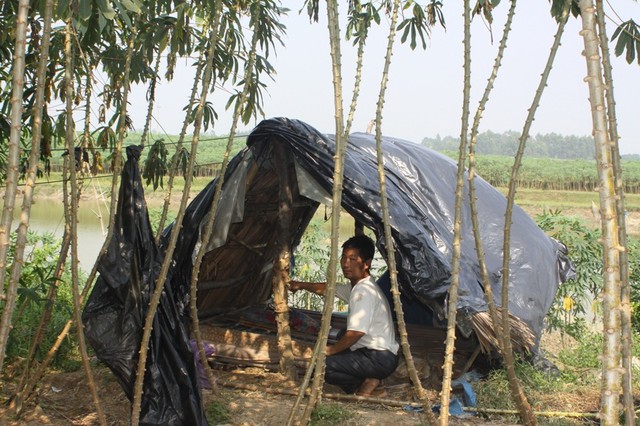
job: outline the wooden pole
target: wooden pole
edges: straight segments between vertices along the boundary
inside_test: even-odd
[[[275,240],[277,257],[274,263],[272,283],[277,327],[277,344],[280,357],[280,372],[293,380],[297,377],[292,347],[286,285],[289,280],[289,275],[291,251],[290,243],[291,239],[291,226],[293,215],[293,203],[292,178],[291,173],[293,166],[287,157],[283,143],[276,141],[273,145],[274,159],[279,185],[278,215]]]

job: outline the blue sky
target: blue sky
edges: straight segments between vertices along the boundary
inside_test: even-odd
[[[461,127],[463,75],[462,14],[461,2],[445,2],[444,11],[447,28],[434,27],[426,51],[419,48],[413,51],[397,37],[384,104],[382,134],[420,143],[424,137],[459,135]],[[292,9],[285,21],[287,33],[272,62],[278,72],[274,81],[270,82],[264,105],[265,117],[284,116],[304,120],[322,132],[333,133],[335,129],[331,64],[325,6],[321,1],[321,22],[310,24],[305,14],[298,15],[299,2],[285,1],[283,5]],[[509,42],[496,83],[480,125],[480,131],[521,131],[550,50],[557,27],[549,13],[549,2],[544,0],[527,0],[518,2]],[[586,73],[586,63],[582,55],[583,41],[579,35],[581,20],[572,18],[568,25],[530,133],[557,133],[565,135],[590,135],[592,128],[587,85],[583,80]],[[613,57],[613,70],[621,154],[640,153],[640,66]],[[473,116],[490,74],[510,3],[503,0],[494,13],[495,19],[491,28],[479,17],[475,17],[472,30],[472,77],[471,112]],[[384,19],[382,25],[372,30],[365,54],[361,91],[352,131],[365,131],[370,120],[374,119],[388,34],[388,25]],[[193,76],[191,66],[181,61],[174,81],[160,83],[155,110],[157,122],[151,125],[154,132],[177,134],[182,125],[182,108],[187,102]],[[607,30],[610,38],[618,22],[632,18],[640,23],[640,3],[630,0],[616,0],[614,11],[607,2]],[[345,110],[350,103],[355,71],[355,50],[348,41],[341,46]],[[223,110],[227,94],[219,90],[213,101],[221,117],[214,130],[218,134],[229,133],[232,112]],[[144,103],[145,88],[137,88],[132,95],[132,116],[137,129],[142,129],[146,107],[135,106]],[[257,122],[240,128],[248,132]]]

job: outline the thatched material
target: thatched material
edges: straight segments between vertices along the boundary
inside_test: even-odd
[[[483,353],[489,353],[499,351],[499,345],[489,312],[480,312],[471,315],[471,322]],[[535,343],[535,336],[527,325],[517,317],[509,313],[510,326],[512,346],[515,352],[529,352]],[[498,309],[498,317],[502,323],[502,309]]]

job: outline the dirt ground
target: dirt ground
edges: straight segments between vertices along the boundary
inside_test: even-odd
[[[218,386],[217,394],[206,389],[203,393],[205,408],[219,402],[229,410],[226,422],[216,424],[256,426],[278,426],[286,424],[297,390],[297,385],[279,374],[255,367],[236,368],[227,367],[214,369]],[[82,370],[69,373],[51,373],[44,378],[34,395],[25,406],[20,419],[8,410],[7,404],[0,405],[0,426],[71,425],[99,425],[95,407]],[[348,397],[335,387],[326,384],[322,404],[334,410],[342,410],[348,414],[344,420],[337,423],[319,421],[315,424],[360,426],[371,425],[423,425],[428,424],[424,416],[406,406],[416,403],[410,384],[385,386],[388,395],[377,401],[356,397]],[[125,425],[129,423],[131,406],[114,377],[104,366],[95,365],[94,373],[103,408],[109,425]],[[598,388],[592,392],[579,394],[561,394],[536,396],[536,410],[589,412],[598,410],[599,401]],[[516,420],[513,416],[468,414],[463,417],[450,417],[450,425],[513,425]],[[557,335],[543,340],[544,351],[557,351],[563,345],[572,343],[560,340]],[[3,403],[12,394],[13,380],[7,380],[0,386]],[[432,405],[440,403],[438,393],[432,389],[427,392]],[[549,424],[542,420],[541,424]]]
[[[262,390],[251,390],[220,386],[217,395],[208,390],[203,393],[206,406],[216,400],[223,402],[229,409],[227,425],[247,425],[279,426],[285,424],[296,396],[270,392],[295,391],[295,387],[288,383],[281,375],[253,368],[232,371],[216,371],[219,379],[240,386],[257,387]],[[17,418],[3,405],[0,409],[0,426],[24,425],[28,426],[45,425],[79,425],[86,426],[99,424],[95,408],[82,371],[52,374],[43,381],[32,401],[28,403],[21,417]],[[391,392],[387,397],[388,403],[360,401],[337,401],[330,398],[338,390],[330,388],[331,393],[323,399],[323,404],[350,412],[349,418],[337,424],[355,426],[400,424],[407,425],[422,425],[428,423],[420,413],[403,410],[400,400],[394,400]],[[101,403],[109,425],[127,425],[130,417],[130,404],[110,372],[104,368],[96,368],[95,375],[101,398]],[[514,424],[499,418],[488,419],[469,415],[465,418],[451,417],[450,425],[498,424],[503,425]],[[435,401],[436,392],[430,392],[431,399]],[[318,424],[336,424],[320,422]]]

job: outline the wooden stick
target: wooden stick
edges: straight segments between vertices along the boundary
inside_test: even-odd
[[[360,402],[375,403],[387,406],[402,407],[422,408],[422,404],[408,401],[401,401],[393,399],[369,397],[346,394],[323,393],[323,398],[353,402]],[[219,386],[251,391],[255,391],[272,394],[277,394],[295,396],[299,394],[297,390],[278,388],[270,388],[263,386],[227,382],[220,381]],[[535,416],[553,417],[592,418],[598,418],[598,413],[562,412],[546,412],[534,411]],[[463,411],[468,412],[474,412],[484,414],[513,415],[519,415],[519,411],[510,409],[500,409],[469,407],[463,407]],[[307,397],[309,393],[308,389],[305,393]]]

